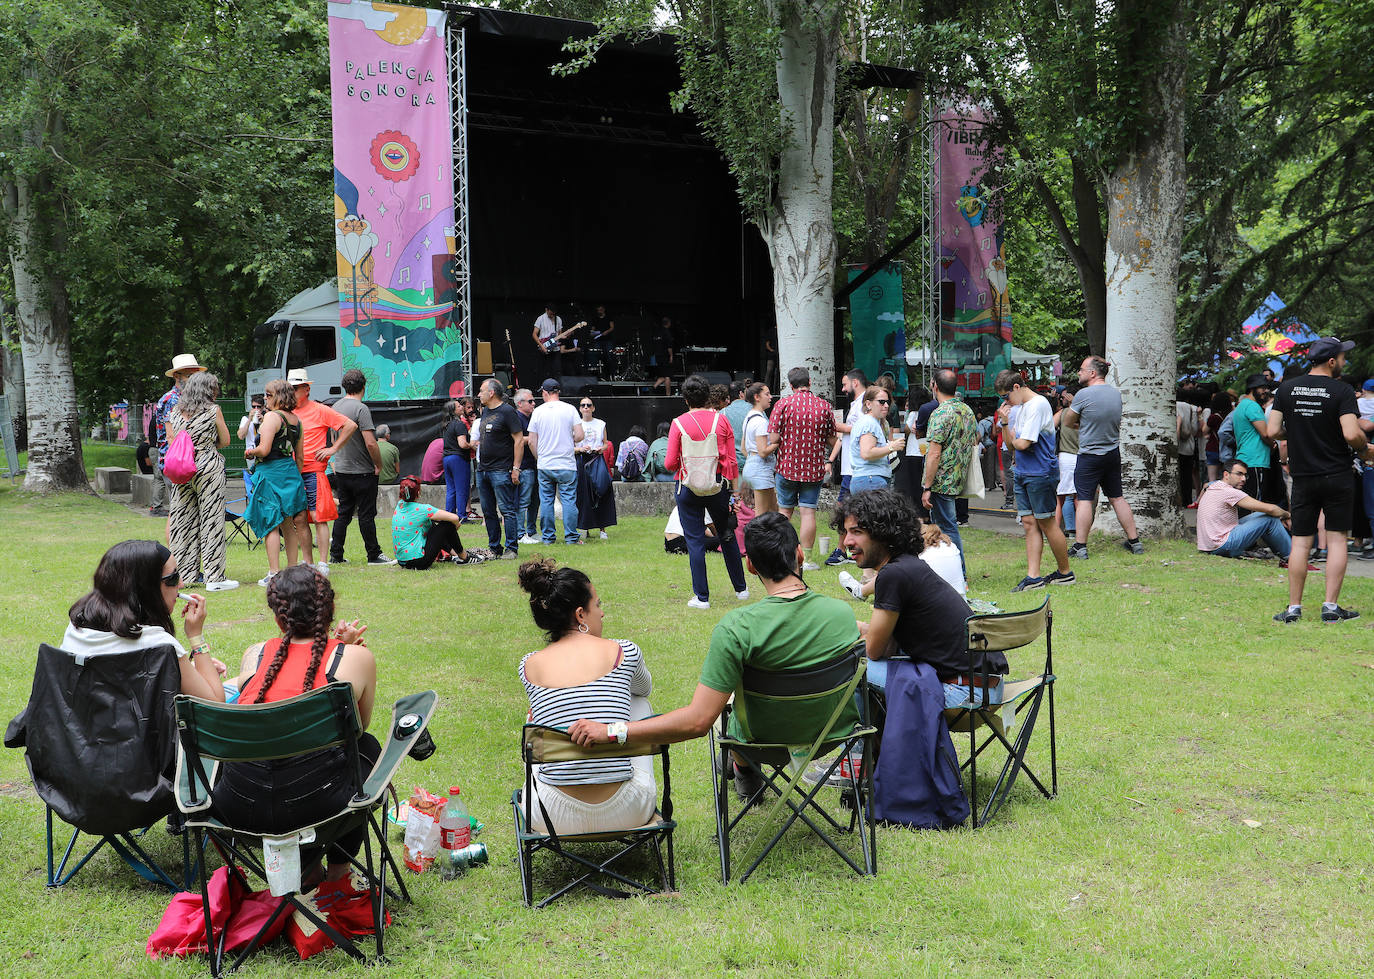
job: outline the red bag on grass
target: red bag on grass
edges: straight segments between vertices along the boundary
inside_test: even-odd
[[[315,890],[299,896],[302,902],[313,906],[314,910],[342,935],[352,938],[374,933],[370,899],[372,894],[366,887],[366,878],[357,874],[352,874],[337,881],[326,881]],[[293,912],[286,926],[286,934],[303,960],[331,947],[335,944],[328,934],[298,910]],[[390,925],[390,913],[386,912],[384,922]]]
[[[211,917],[216,930],[227,926],[225,949],[234,950],[244,947],[270,917],[280,901],[266,890],[249,891],[222,866],[213,873],[208,884]],[[173,896],[159,924],[148,940],[146,948],[149,957],[155,959],[165,955],[183,957],[189,954],[208,952],[202,896],[198,893],[188,892]],[[276,922],[262,941],[269,941],[280,934],[287,922],[284,916]]]

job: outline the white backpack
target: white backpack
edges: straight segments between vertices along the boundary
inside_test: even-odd
[[[719,457],[716,429],[719,413],[713,412],[712,424],[702,439],[693,439],[686,432],[679,419],[673,420],[681,439],[680,447],[681,455],[680,482],[698,496],[713,496],[721,490],[721,484],[717,476]]]

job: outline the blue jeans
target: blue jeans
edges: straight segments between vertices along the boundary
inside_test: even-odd
[[[519,486],[519,494],[518,513],[521,533],[520,537],[536,535],[539,509],[538,468],[522,469]]]
[[[961,568],[967,581],[967,572],[964,560],[964,554],[957,519],[956,507],[957,497],[937,493],[932,490],[930,494],[931,504],[931,513],[934,521],[951,540],[959,550],[961,561]]]
[[[488,546],[494,552],[501,552],[501,524],[504,519],[506,540],[505,549],[518,554],[519,527],[518,508],[519,486],[510,482],[510,471],[478,471],[477,473],[477,484],[484,520],[488,534]]]
[[[562,503],[565,541],[570,543],[579,539],[578,524],[579,516],[576,499],[577,469],[547,470],[538,470],[541,533],[542,543],[553,544],[556,538],[555,513],[555,493]]]
[[[1251,512],[1242,518],[1220,546],[1211,553],[1224,557],[1240,557],[1261,539],[1281,558],[1288,559],[1291,549],[1291,537],[1278,518],[1258,512]]]
[[[445,509],[461,518],[466,514],[469,495],[470,464],[468,460],[459,455],[445,455],[442,460],[446,490],[445,501]]]
[[[850,476],[849,491],[850,495],[854,495],[874,489],[887,489],[891,487],[891,481],[889,477],[865,475]]]
[[[676,498],[678,512],[688,553],[693,592],[699,600],[709,601],[709,593],[705,556],[706,552],[705,513],[710,513],[720,544],[720,548],[734,591],[746,591],[747,583],[735,533],[729,526],[729,511],[730,491],[724,488],[712,496],[699,496],[684,486],[678,486]]]
[[[973,688],[951,683],[942,683],[946,708],[960,707],[970,701],[970,692],[974,702],[981,705],[986,699],[992,703],[1002,703],[1004,696],[1005,679],[986,692],[983,688]],[[881,690],[885,690],[888,676],[889,664],[887,660],[869,660],[866,671],[866,681],[869,685]]]
[[[842,475],[840,488],[836,502],[842,502],[850,495],[851,491],[852,475]]]
[[[1361,463],[1361,471],[1364,509],[1371,526],[1372,531],[1374,531],[1374,467]]]

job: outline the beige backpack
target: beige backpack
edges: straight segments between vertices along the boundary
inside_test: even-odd
[[[717,476],[719,457],[716,429],[720,414],[713,412],[712,422],[705,436],[700,439],[694,439],[687,434],[679,419],[675,419],[674,423],[680,435],[681,466],[679,479],[681,483],[698,496],[713,496],[721,490],[721,483]]]

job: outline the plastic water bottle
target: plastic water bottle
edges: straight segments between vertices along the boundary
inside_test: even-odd
[[[446,880],[456,879],[466,871],[467,861],[457,856],[471,841],[471,820],[460,799],[460,787],[453,786],[439,820],[441,877]]]

